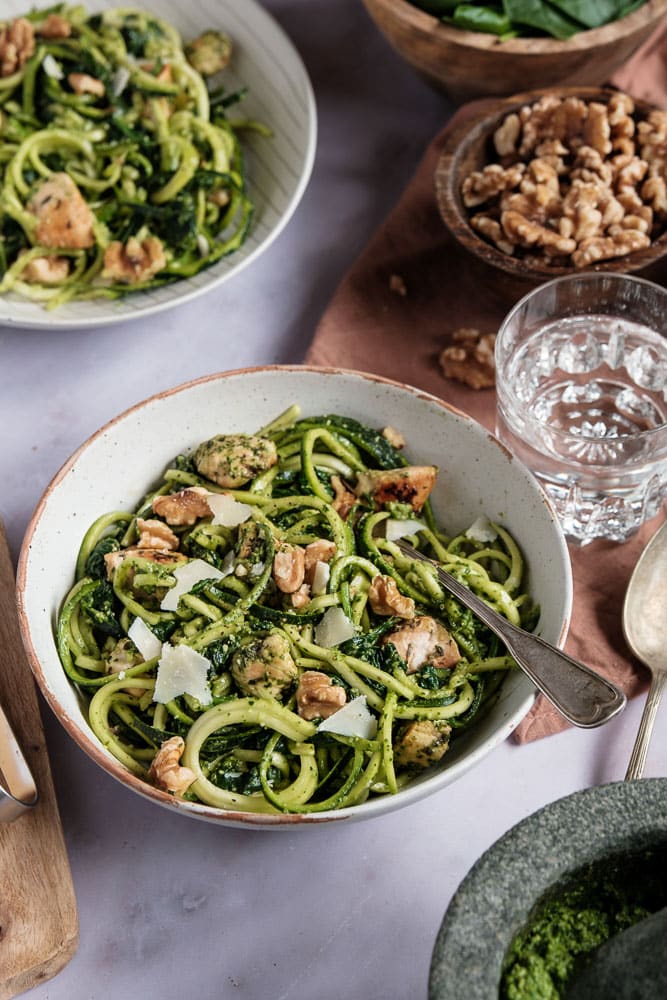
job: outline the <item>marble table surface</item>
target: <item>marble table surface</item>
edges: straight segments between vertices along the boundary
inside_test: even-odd
[[[33,1000],[107,1000],[111,997],[216,1000],[397,1000],[426,997],[430,956],[441,918],[456,887],[476,858],[513,824],[547,802],[583,787],[622,779],[641,713],[641,698],[601,731],[569,731],[524,747],[505,742],[459,782],[406,810],[365,822],[275,833],[218,828],[163,811],[120,786],[86,758],[43,704],[44,722],[80,912],[80,946],[70,964],[53,980],[25,995]],[[371,24],[359,0],[266,0],[266,6],[294,40],[312,77],[319,116],[318,149],[311,183],[292,221],[271,248],[250,267],[209,295],[146,321],[84,332],[0,329],[0,435],[3,479],[0,506],[15,560],[32,509],[54,473],[82,441],[113,416],[152,393],[211,372],[257,364],[301,361],[318,319],[344,273],[401,193],[430,138],[449,118],[452,108],[398,60]],[[646,775],[667,774],[667,728],[663,714],[649,756]]]

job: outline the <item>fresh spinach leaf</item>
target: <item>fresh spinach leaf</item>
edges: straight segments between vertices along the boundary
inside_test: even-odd
[[[512,22],[538,29],[560,40],[565,40],[571,37],[582,28],[570,19],[560,14],[556,8],[544,0],[504,0],[505,12]]]

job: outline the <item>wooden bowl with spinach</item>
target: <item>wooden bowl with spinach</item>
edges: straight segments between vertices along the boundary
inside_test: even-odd
[[[651,35],[667,12],[667,0],[648,0],[637,5],[631,0],[505,0],[499,4],[441,0],[362,0],[369,14],[396,52],[432,84],[456,102],[487,96],[506,96],[524,90],[562,85],[598,85],[607,81]]]

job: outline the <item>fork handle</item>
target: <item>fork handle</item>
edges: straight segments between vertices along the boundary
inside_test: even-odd
[[[503,630],[502,637],[508,650],[537,687],[555,706],[568,721],[581,728],[592,728],[603,724],[620,711],[625,705],[626,697],[618,688],[604,677],[549,643],[537,636],[519,629],[509,623]]]
[[[543,639],[512,624],[453,576],[427,557],[399,539],[398,546],[404,554],[431,564],[445,587],[467,607],[503,641],[508,651],[534,684],[555,706],[570,723],[583,728],[591,728],[603,724],[624,708],[626,701],[626,695],[607,679]]]
[[[625,777],[625,780],[633,780],[642,777],[646,759],[651,735],[657,711],[667,679],[667,673],[660,671],[652,674],[652,678],[635,742]]]

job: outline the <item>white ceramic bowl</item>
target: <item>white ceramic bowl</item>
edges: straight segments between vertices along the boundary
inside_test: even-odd
[[[301,57],[285,32],[257,0],[198,0],[190,4],[174,0],[149,0],[141,6],[148,12],[161,17],[176,27],[186,41],[213,27],[228,32],[234,41],[235,58],[226,73],[226,84],[230,92],[245,86],[249,89],[238,115],[263,122],[274,131],[271,139],[246,134],[243,143],[248,165],[249,194],[256,208],[251,229],[242,248],[198,274],[151,291],[132,294],[116,301],[96,300],[67,303],[50,312],[41,305],[9,294],[0,299],[0,325],[50,329],[94,328],[141,318],[168,309],[217,288],[251,263],[278,237],[292,216],[309,182],[315,155],[317,130],[316,107],[311,84]],[[18,17],[32,6],[25,0],[2,0],[0,18]],[[85,6],[90,15],[119,5],[118,0],[85,0]]]
[[[530,707],[536,692],[521,673],[509,675],[492,710],[454,744],[442,762],[395,795],[378,797],[356,807],[305,816],[242,814],[178,800],[131,775],[99,742],[88,725],[85,704],[64,673],[54,643],[54,627],[60,604],[73,582],[76,557],[84,531],[99,515],[114,509],[133,509],[175,454],[221,432],[254,431],[295,401],[301,404],[304,415],[339,413],[380,428],[389,424],[406,436],[406,454],[413,463],[435,463],[440,471],[432,498],[436,515],[447,531],[463,530],[482,513],[506,526],[518,540],[528,561],[530,594],[541,604],[540,635],[557,645],[564,643],[571,609],[571,572],[566,544],[555,516],[534,478],[480,425],[427,393],[379,377],[341,370],[275,366],[217,374],[159,394],[127,411],[92,436],[57,473],[35,510],[20,553],[17,592],[22,634],[34,674],[48,703],[73,739],[105,770],[140,795],[191,816],[224,824],[272,827],[371,817],[406,805],[441,789],[462,775],[509,735]]]

